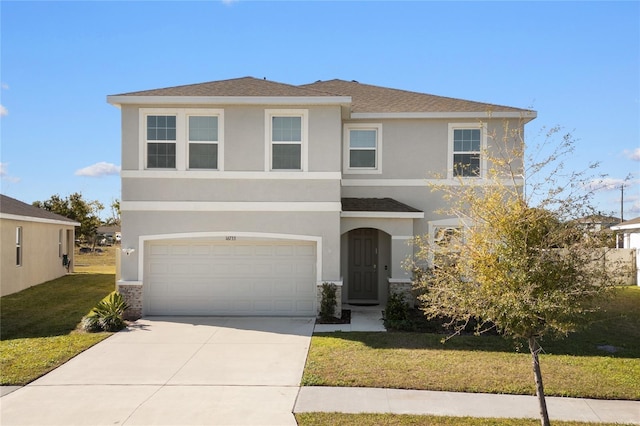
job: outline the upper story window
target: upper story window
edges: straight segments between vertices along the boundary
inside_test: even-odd
[[[223,110],[216,109],[156,108],[140,110],[141,117],[140,122],[145,124],[141,131],[141,137],[142,141],[140,149],[140,169],[209,170],[222,170],[223,146]]]
[[[22,266],[22,254],[23,236],[22,227],[16,227],[16,266]]]
[[[449,124],[449,165],[450,177],[482,177],[484,166],[483,167],[482,151],[486,146],[486,129],[484,125],[460,123],[462,124]]]
[[[307,110],[266,110],[266,127],[267,135],[266,170],[290,170],[307,171],[307,127],[308,118]]]
[[[380,154],[382,142],[382,126],[379,124],[352,124],[345,124],[344,135],[345,144],[344,161],[344,169],[345,173],[381,173],[381,158]]]
[[[189,169],[218,169],[218,116],[189,116],[188,125],[188,131]]]
[[[176,168],[176,115],[147,115],[146,121],[147,168]]]

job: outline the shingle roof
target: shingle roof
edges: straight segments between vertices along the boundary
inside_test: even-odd
[[[391,198],[342,198],[342,210],[345,211],[372,212],[393,212],[412,213],[423,212],[421,211]]]
[[[529,110],[492,104],[439,96],[364,84],[354,81],[346,81],[336,79],[327,81],[321,81],[300,86],[307,89],[313,89],[332,93],[335,95],[352,96],[352,112],[402,113],[411,112],[479,112],[483,113],[490,112],[533,112]]]
[[[113,96],[190,96],[251,97],[293,97],[297,96],[304,97],[325,97],[333,95],[302,87],[249,77],[239,78],[186,85],[126,93]]]
[[[638,218],[631,219],[620,223],[614,226],[613,228],[621,227],[626,228],[639,228],[640,230],[640,217],[636,217]]]
[[[532,114],[531,110],[452,98],[359,83],[355,81],[346,81],[337,79],[296,86],[252,77],[240,78],[132,92],[112,96],[115,97],[127,96],[160,97],[295,97],[316,98],[351,97],[351,113],[494,113],[498,112]]]
[[[49,211],[25,203],[2,194],[0,194],[0,213],[12,215],[43,219],[58,221],[68,222],[75,225],[76,221]]]

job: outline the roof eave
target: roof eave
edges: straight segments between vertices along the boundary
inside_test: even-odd
[[[448,119],[452,118],[461,119],[479,119],[502,118],[515,118],[522,119],[526,123],[536,118],[538,114],[534,111],[524,111],[520,112],[516,111],[494,112],[444,112],[371,112],[351,113],[351,119]]]
[[[341,217],[346,218],[374,218],[397,219],[424,219],[424,212],[393,212],[371,211],[341,211]]]
[[[146,96],[112,95],[107,97],[107,102],[117,107],[124,105],[186,105],[190,104],[207,105],[218,105],[222,104],[227,105],[348,105],[352,102],[351,97],[345,96],[263,96]]]
[[[43,218],[25,215],[21,215],[6,213],[0,213],[0,219],[12,220],[21,221],[42,223],[62,225],[69,226],[73,226],[77,227],[82,225],[79,222],[62,220],[47,218]]]

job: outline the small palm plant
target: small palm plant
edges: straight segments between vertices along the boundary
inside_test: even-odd
[[[85,331],[94,332],[104,330],[102,331],[114,332],[123,329],[126,325],[123,319],[123,315],[128,306],[121,294],[116,292],[111,294],[108,300],[101,300],[93,309],[91,313],[83,318],[82,323],[82,327]]]

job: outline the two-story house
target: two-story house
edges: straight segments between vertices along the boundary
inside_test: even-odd
[[[445,201],[426,186],[430,178],[455,185],[459,178],[482,180],[487,166],[482,154],[490,134],[500,138],[507,122],[510,129],[520,129],[537,115],[534,111],[405,91],[340,80],[323,81],[297,86],[248,77],[108,96],[108,102],[122,109],[122,249],[120,289],[142,315],[315,315],[318,307],[318,288],[324,281],[338,284],[342,302],[385,304],[390,287],[410,285],[411,275],[402,265],[412,254],[411,239],[417,235],[437,235],[439,229],[458,225],[455,219],[437,214]]]

